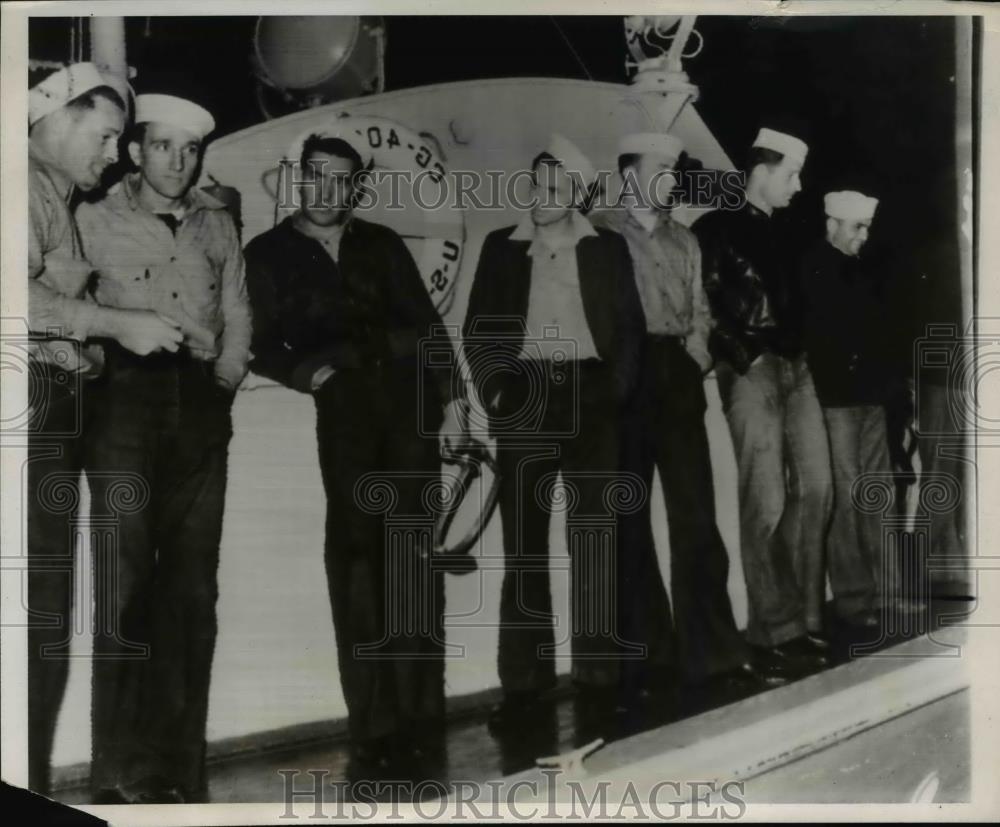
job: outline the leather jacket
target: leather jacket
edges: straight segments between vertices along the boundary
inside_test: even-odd
[[[709,348],[715,359],[727,362],[742,375],[760,354],[767,351],[789,358],[797,357],[801,351],[801,317],[799,292],[787,247],[767,214],[747,202],[738,210],[717,210],[702,217],[692,226],[702,248],[704,286],[716,324],[709,339]]]

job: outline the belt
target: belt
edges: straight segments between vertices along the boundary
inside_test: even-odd
[[[603,361],[596,358],[589,358],[581,360],[569,360],[557,361],[546,359],[532,359],[522,360],[529,364],[538,366],[539,371],[547,375],[563,375],[569,372],[575,372],[583,374],[607,371],[608,365]]]
[[[180,347],[177,352],[159,351],[143,356],[137,354],[125,348],[114,340],[104,341],[106,366],[110,370],[125,368],[136,368],[154,371],[187,368],[201,369],[207,371],[214,370],[214,360],[209,361],[196,357],[185,347]]]
[[[686,337],[672,334],[656,333],[647,333],[647,342],[652,345],[663,346],[677,346],[684,347],[686,343]]]
[[[540,377],[541,381],[555,390],[569,390],[575,387],[597,388],[605,386],[612,381],[611,367],[600,359],[590,358],[581,360],[567,360],[559,363],[549,360],[529,360],[535,366],[535,376]]]

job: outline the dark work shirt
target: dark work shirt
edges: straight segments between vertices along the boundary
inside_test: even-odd
[[[881,404],[885,402],[896,378],[892,369],[889,348],[893,325],[887,314],[881,280],[866,268],[863,259],[846,255],[824,240],[809,248],[803,257],[800,268],[803,302],[804,342],[819,401],[825,407],[836,407]]]
[[[313,375],[322,366],[338,369],[363,369],[390,362],[404,370],[421,371],[436,389],[442,403],[451,400],[454,358],[451,344],[414,261],[401,238],[390,228],[351,217],[345,227],[336,262],[328,254],[319,241],[296,230],[291,216],[251,241],[245,249],[248,289],[253,310],[252,371],[309,394]],[[421,361],[421,342],[440,353],[433,365]]]

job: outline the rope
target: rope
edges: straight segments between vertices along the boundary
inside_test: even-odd
[[[563,31],[554,17],[549,17],[549,18],[575,58],[582,69],[587,76],[589,80],[594,81],[593,77],[587,68],[584,62],[566,35]]]

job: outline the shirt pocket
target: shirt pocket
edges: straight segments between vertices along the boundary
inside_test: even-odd
[[[222,307],[222,266],[216,264],[210,254],[197,250],[186,250],[179,253],[177,261],[172,263],[176,270],[178,281],[183,282],[185,294],[191,304],[190,311],[200,323],[210,327],[220,320]]]
[[[120,264],[105,265],[98,270],[95,294],[99,303],[122,309],[152,309],[151,288],[153,277],[152,267],[138,260],[134,262],[124,261]]]

